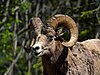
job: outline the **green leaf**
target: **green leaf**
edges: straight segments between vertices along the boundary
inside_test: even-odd
[[[18,19],[16,19],[15,22],[18,23],[22,23],[22,21]]]
[[[31,7],[31,3],[27,1],[26,1],[21,4],[20,9],[24,12],[27,10]]]
[[[80,36],[82,37],[86,36],[89,32],[90,31],[86,29],[80,32]]]
[[[13,16],[15,12],[15,8],[12,8],[13,9],[11,9]]]
[[[99,10],[98,8],[96,9],[90,10],[82,12],[81,13],[81,14],[80,18],[87,18],[91,17],[93,13]]]
[[[9,23],[7,23],[7,27],[10,28],[11,28],[11,24]]]

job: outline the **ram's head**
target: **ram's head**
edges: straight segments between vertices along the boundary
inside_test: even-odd
[[[32,35],[34,35],[33,38],[30,38],[34,40],[31,40],[31,43],[29,49],[25,48],[26,52],[30,52],[32,49],[37,57],[38,56],[47,54],[51,55],[49,54],[53,51],[50,50],[55,50],[56,41],[58,42],[63,46],[67,47],[71,47],[76,43],[78,36],[78,30],[76,25],[73,19],[66,15],[59,14],[57,15],[56,15],[49,20],[48,19],[47,25],[43,25],[42,20],[41,22],[40,18],[32,18],[31,21],[34,31]],[[66,31],[64,31],[65,28],[69,30],[70,34],[70,39],[67,41],[66,41],[62,38],[63,34],[65,36],[63,37],[68,37],[68,35],[65,35],[66,33]],[[65,27],[62,29],[62,27],[60,28],[57,27],[61,26]]]

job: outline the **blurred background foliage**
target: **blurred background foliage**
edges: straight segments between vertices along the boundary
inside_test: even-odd
[[[43,70],[42,65],[41,58],[35,58],[33,53],[28,54],[24,52],[23,46],[24,44],[28,44],[29,42],[26,43],[24,42],[29,40],[29,35],[25,30],[28,26],[29,21],[31,17],[35,16],[40,17],[43,22],[46,23],[47,19],[56,14],[66,14],[72,17],[75,21],[76,22],[79,29],[79,37],[78,41],[83,41],[88,39],[99,38],[100,40],[100,0],[0,0],[0,75],[42,75]]]

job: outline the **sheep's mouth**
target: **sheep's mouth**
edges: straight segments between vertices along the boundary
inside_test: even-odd
[[[40,56],[47,54],[51,55],[50,48],[48,47],[42,47],[42,49],[33,49],[35,56],[39,57]]]
[[[41,53],[35,53],[35,56],[37,56]]]
[[[35,52],[35,56],[37,57],[42,56],[46,54],[49,54],[50,56],[50,51],[48,50],[44,50],[40,52]]]
[[[42,55],[44,51],[40,51],[42,52],[35,52],[35,56],[41,56]]]

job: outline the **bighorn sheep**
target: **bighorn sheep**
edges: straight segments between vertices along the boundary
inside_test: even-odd
[[[26,52],[28,52],[28,53],[32,50],[33,50],[36,56],[42,56],[42,59],[44,71],[44,75],[100,75],[100,56],[100,40],[98,39],[94,40],[96,39],[89,40],[82,42],[77,42],[78,36],[78,30],[76,25],[73,19],[66,15],[65,15],[60,14],[56,15],[49,20],[48,21],[47,25],[45,25],[45,28],[40,18],[32,18],[31,21],[30,29],[33,28],[34,29],[34,33],[33,34],[36,36],[31,37],[31,43],[29,48],[25,48]],[[71,36],[70,34],[70,39],[69,41],[65,41],[62,37],[65,33],[64,34],[63,30],[57,30],[58,25],[59,26],[62,25],[66,28],[69,29]],[[97,54],[97,55],[94,54],[98,53]],[[32,33],[30,34],[32,35]]]

